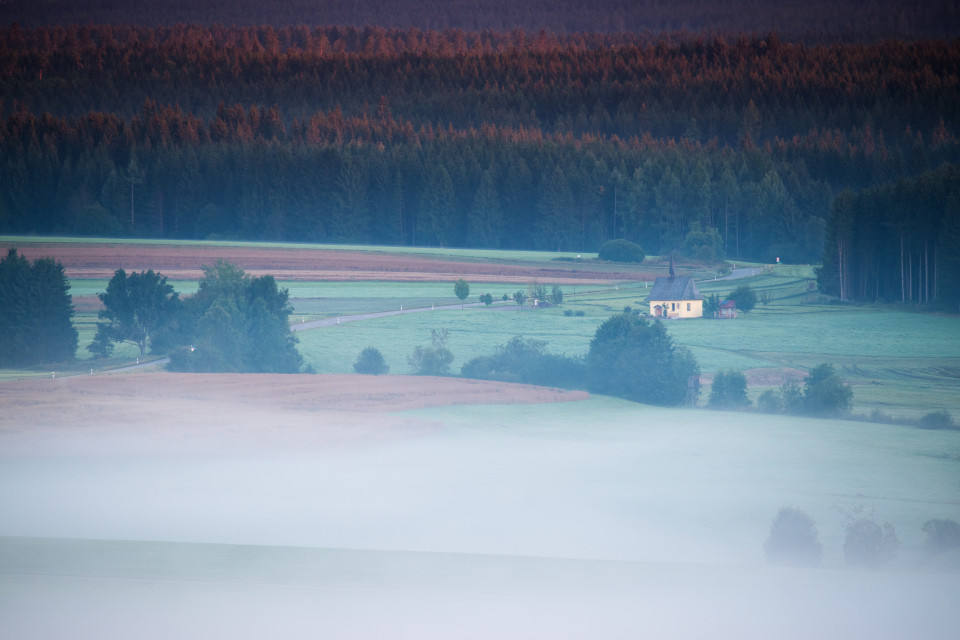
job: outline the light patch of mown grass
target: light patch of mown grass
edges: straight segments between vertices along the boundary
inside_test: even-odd
[[[75,297],[82,296],[95,296],[106,291],[109,280],[105,279],[70,278],[70,295]],[[175,291],[181,296],[190,295],[194,294],[198,290],[199,282],[195,280],[180,280],[168,279],[168,283],[173,286]],[[132,272],[127,271],[128,275]]]
[[[960,342],[955,337],[960,334],[960,318],[945,316],[886,311],[863,312],[859,311],[818,314],[814,317],[793,315],[771,317],[756,311],[731,321],[700,320],[671,322],[669,326],[676,339],[691,346],[706,346],[734,351],[764,351],[763,346],[776,347],[769,350],[791,354],[833,356],[951,358],[960,358]]]

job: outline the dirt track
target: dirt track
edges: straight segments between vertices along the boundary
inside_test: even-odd
[[[445,281],[465,277],[474,282],[528,282],[536,280],[560,284],[577,284],[652,279],[653,275],[630,271],[607,271],[590,267],[590,263],[557,263],[557,267],[445,259],[403,254],[302,248],[265,248],[159,245],[38,243],[17,245],[19,252],[28,258],[53,257],[64,265],[68,278],[110,278],[118,267],[130,272],[150,269],[161,272],[172,280],[196,280],[202,276],[201,266],[214,264],[219,257],[233,262],[252,275],[271,274],[279,280],[296,281]],[[4,251],[13,244],[3,243],[0,247]]]

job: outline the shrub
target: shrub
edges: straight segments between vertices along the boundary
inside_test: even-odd
[[[759,410],[766,413],[780,413],[783,409],[782,398],[778,392],[772,389],[767,389],[757,398],[757,405]]]
[[[751,403],[746,394],[747,380],[743,373],[739,370],[718,371],[714,377],[709,400],[709,406],[716,408],[740,408],[749,406]]]
[[[373,347],[367,347],[361,352],[353,366],[355,373],[377,375],[389,373],[389,368],[386,364],[382,354],[379,350]]]
[[[645,254],[641,246],[635,243],[622,239],[616,239],[604,243],[600,248],[598,255],[599,260],[617,262],[640,263],[645,259]]]
[[[490,293],[486,293],[479,296],[479,300],[487,306],[491,306],[493,302],[493,298]]]
[[[727,299],[732,300],[736,303],[737,310],[748,314],[755,306],[757,302],[757,296],[755,291],[748,285],[741,285],[728,294]]]
[[[584,374],[581,359],[546,353],[546,342],[535,340],[527,340],[520,336],[515,336],[505,345],[499,345],[493,355],[473,358],[461,368],[461,376],[470,378],[496,380],[568,388],[576,388],[582,385]]]
[[[721,301],[717,293],[705,296],[703,302],[703,317],[715,317],[719,312]]]
[[[803,406],[806,413],[820,416],[843,414],[851,408],[853,394],[852,389],[836,374],[832,365],[824,363],[813,368],[805,380],[804,389]]]
[[[822,553],[815,524],[807,514],[795,508],[786,507],[779,510],[772,522],[769,535],[764,545],[764,549],[767,560],[772,563],[799,566],[815,566],[820,562]]]
[[[940,410],[925,414],[919,421],[919,426],[925,429],[952,429],[956,426],[950,413],[945,410]]]
[[[896,558],[899,542],[894,528],[890,523],[878,524],[868,517],[861,517],[847,524],[845,528],[844,556],[847,563],[854,566],[873,568],[888,565]]]
[[[435,375],[440,376],[448,374],[454,358],[453,354],[446,346],[448,335],[447,329],[431,331],[431,347],[416,346],[412,355],[408,357],[408,362],[417,375]]]
[[[932,555],[942,553],[956,548],[960,548],[960,524],[952,520],[946,519],[932,519],[923,524],[922,531],[928,535],[923,544],[925,550]]]
[[[563,300],[563,293],[561,287],[558,285],[553,285],[551,291],[549,298],[550,301],[553,305],[558,306],[562,304]]]

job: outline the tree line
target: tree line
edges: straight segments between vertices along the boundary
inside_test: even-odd
[[[73,324],[74,309],[69,291],[69,283],[62,265],[51,258],[40,258],[32,262],[12,248],[0,260],[0,367],[11,368],[30,366],[40,363],[61,362],[73,359],[78,345],[79,335]]]
[[[939,305],[954,311],[960,310],[960,171],[955,165],[945,165],[937,170],[857,192],[844,191],[833,203],[829,217],[823,263],[818,273],[819,289],[843,300],[870,302],[893,302],[924,305]]]
[[[709,262],[726,257],[819,262],[831,200],[845,189],[863,190],[959,160],[960,42],[931,41],[809,45],[760,36],[665,38],[624,34],[544,34],[533,39],[515,31],[474,33],[334,27],[209,27],[179,25],[172,27],[0,28],[0,169],[0,233],[290,240],[592,251],[613,238],[636,242],[650,255],[681,251]]]
[[[182,301],[164,276],[151,270],[130,273],[118,268],[99,297],[102,304],[95,336],[87,348],[96,359],[110,357],[116,344],[129,343],[137,347],[141,357],[149,353],[171,357],[167,368],[173,371],[283,373],[296,373],[305,369],[288,321],[292,311],[287,290],[279,288],[272,276],[251,277],[234,264],[219,259],[216,264],[205,266],[197,293]],[[15,368],[73,361],[78,347],[78,333],[73,324],[74,309],[63,265],[51,258],[39,258],[31,262],[12,247],[0,261],[0,368]]]

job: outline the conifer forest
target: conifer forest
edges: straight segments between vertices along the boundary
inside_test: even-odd
[[[844,299],[949,304],[960,301],[960,182],[960,39],[947,37],[935,16],[950,15],[917,9],[896,30],[880,3],[863,17],[869,31],[860,35],[835,8],[833,29],[807,20],[792,31],[735,31],[722,21],[673,25],[661,15],[658,32],[590,23],[584,16],[550,29],[500,28],[464,18],[460,27],[425,28],[386,16],[379,27],[251,24],[141,20],[140,24],[48,24],[21,7],[23,23],[0,22],[0,233],[200,239],[239,239],[592,252],[612,238],[637,242],[648,255],[682,254],[705,263],[728,259],[820,263],[820,290]]]

